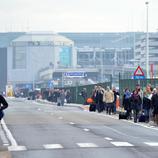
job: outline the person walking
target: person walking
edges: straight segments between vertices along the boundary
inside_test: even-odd
[[[149,114],[151,106],[151,102],[150,98],[145,90],[143,97],[143,109],[145,117],[145,122],[149,123],[147,122],[149,122]]]
[[[65,98],[66,98],[64,89],[63,88],[60,92],[60,97],[59,95],[61,106],[64,106]]]
[[[113,110],[114,94],[113,92],[108,86],[107,89],[105,92],[105,96],[106,106],[106,110],[107,114],[111,115],[111,114]]]
[[[105,92],[104,88],[103,88],[100,86],[98,86],[97,93],[96,92],[96,97],[97,109],[99,113],[104,111],[105,109],[105,105],[104,101],[105,99],[104,100],[105,93],[104,95]]]
[[[86,99],[87,101],[87,89],[85,88],[84,87],[80,93],[81,96],[83,97],[84,101],[83,105],[86,105],[87,104]]]
[[[123,106],[124,108],[127,112],[127,118],[130,119],[131,119],[131,110],[132,112],[131,103],[131,93],[129,89],[127,88],[126,87],[123,97]]]
[[[112,90],[114,94],[114,98],[113,107],[113,113],[116,114],[116,102],[118,95],[119,97],[119,92],[117,92],[115,87],[113,87]]]
[[[141,109],[142,100],[140,96],[138,91],[136,90],[134,90],[132,95],[131,98],[131,102],[134,115],[134,123],[137,123],[138,119],[138,116],[139,112]]]
[[[0,96],[0,121],[4,116],[4,112],[2,111],[8,107],[8,104],[4,97],[1,95]]]
[[[151,99],[151,103],[153,108],[153,113],[154,121],[156,124],[157,126],[158,124],[158,87],[156,87],[156,94],[153,95]]]

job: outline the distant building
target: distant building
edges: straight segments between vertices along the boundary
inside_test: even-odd
[[[59,33],[62,35],[74,41],[76,47],[79,48],[89,47],[90,48],[118,48],[122,49],[123,48],[133,48],[134,46],[134,40],[138,40],[143,33],[144,32],[111,32],[89,33],[78,33],[72,32],[74,33]]]
[[[0,33],[0,92],[5,91],[7,83],[7,48],[12,40],[24,34],[23,32],[19,33],[20,32],[7,32],[5,33]]]
[[[91,68],[95,67],[98,68],[100,76],[98,79],[98,82],[103,81],[101,82],[109,80],[112,75],[113,81],[114,82],[118,82],[119,74],[127,73],[132,77],[133,68],[134,64],[133,62],[134,58],[134,44],[140,37],[140,36],[144,34],[143,32],[132,32],[112,33],[114,32],[108,33],[105,32],[101,33],[60,33],[63,35],[71,39],[75,42],[75,46],[77,49],[77,62],[78,66],[83,67],[87,67]]]
[[[150,33],[149,36],[149,65],[153,65],[155,78],[157,76],[158,72],[158,67],[157,69],[158,65],[158,33]],[[145,34],[136,42],[135,47],[134,60],[135,66],[136,66],[140,65],[145,71],[146,69],[146,38]]]
[[[80,85],[91,84],[97,83],[99,76],[99,70],[96,68],[67,68],[65,69],[61,68],[53,69],[50,67],[43,69],[40,71],[39,72],[39,80],[37,83],[38,86],[40,87],[47,88],[51,88],[52,84],[55,87],[72,86]]]
[[[139,40],[144,33],[140,32],[127,32],[105,33],[107,32],[99,33],[64,33],[56,34],[48,32],[39,33],[39,32],[26,33],[22,32],[18,33],[14,32],[7,33],[0,33],[0,53],[1,59],[5,59],[0,63],[0,72],[3,72],[1,76],[0,89],[4,89],[8,81],[16,85],[23,87],[32,87],[34,81],[39,79],[38,72],[42,70],[46,73],[45,69],[53,69],[53,76],[57,77],[61,72],[62,69],[66,71],[74,69],[80,70],[83,69],[91,70],[95,72],[96,70],[96,77],[93,76],[91,71],[89,74],[94,80],[97,80],[97,82],[109,80],[110,76],[112,75],[114,83],[118,76],[119,72],[123,74],[126,70],[131,73],[138,63],[136,63],[135,67],[133,66],[134,56],[134,43]],[[41,77],[47,78],[47,74]],[[7,68],[7,72],[5,71]],[[56,72],[54,72],[55,68]]]
[[[62,68],[67,68],[72,67],[76,64],[74,58],[75,60],[74,54],[75,56],[74,49],[74,42],[71,40],[63,36],[57,34],[51,33],[38,32],[36,33],[28,33],[17,38],[11,42],[9,47],[8,48],[8,82],[10,82],[15,85],[19,87],[31,87],[31,86],[37,79],[38,71],[45,67],[51,66],[52,67],[57,68],[61,67]]]

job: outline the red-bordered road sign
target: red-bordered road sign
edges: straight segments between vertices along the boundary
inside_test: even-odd
[[[134,76],[144,76],[144,73],[141,67],[139,66],[138,66],[134,73]]]

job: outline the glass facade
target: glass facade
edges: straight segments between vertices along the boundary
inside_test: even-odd
[[[71,65],[71,60],[72,48],[67,46],[61,46],[60,49],[59,54],[60,52],[59,56],[60,60],[60,66],[66,67],[70,67]]]
[[[13,47],[13,69],[26,69],[26,47]]]

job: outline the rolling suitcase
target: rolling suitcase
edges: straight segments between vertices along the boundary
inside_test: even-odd
[[[144,113],[141,113],[138,120],[140,122],[145,122],[146,121],[145,118],[146,120],[145,115]]]
[[[89,111],[91,112],[95,112],[96,110],[96,105],[94,104],[90,104]]]

